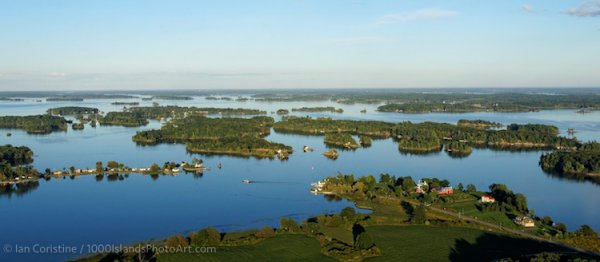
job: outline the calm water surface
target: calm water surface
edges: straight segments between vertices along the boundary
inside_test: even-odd
[[[600,187],[594,184],[557,178],[545,174],[537,164],[542,151],[524,152],[512,152],[476,149],[469,157],[460,159],[452,158],[443,152],[426,155],[401,154],[392,140],[374,140],[373,147],[343,152],[335,162],[320,155],[326,150],[321,137],[280,134],[273,132],[267,139],[291,145],[295,150],[288,161],[220,156],[189,155],[182,144],[163,144],[155,146],[138,146],[130,140],[135,131],[159,128],[161,123],[155,121],[141,128],[109,127],[92,128],[86,125],[85,130],[54,133],[47,135],[30,135],[18,130],[0,130],[0,144],[27,145],[35,152],[35,166],[42,170],[46,168],[93,167],[96,161],[116,160],[132,167],[145,167],[154,162],[187,161],[200,156],[212,170],[200,176],[182,174],[177,176],[163,176],[153,179],[149,176],[131,175],[122,180],[105,178],[99,181],[93,176],[42,181],[38,187],[25,193],[0,195],[0,212],[4,216],[0,228],[0,243],[31,245],[38,243],[45,245],[74,245],[102,243],[120,244],[165,237],[175,233],[185,234],[203,227],[212,226],[225,231],[256,228],[266,225],[276,226],[283,215],[301,220],[322,213],[338,212],[352,203],[345,201],[333,201],[308,193],[310,183],[339,172],[360,175],[387,173],[400,176],[448,178],[453,184],[472,183],[482,190],[492,183],[505,183],[514,191],[524,193],[537,216],[549,215],[573,229],[582,224],[588,224],[600,231],[600,208],[594,200],[600,199]],[[459,119],[483,119],[505,123],[539,123],[557,125],[564,134],[567,128],[575,128],[577,137],[582,140],[597,140],[600,136],[600,113],[578,114],[571,110],[547,111],[527,113],[409,114],[382,113],[375,111],[376,105],[343,105],[327,102],[266,103],[262,102],[209,101],[199,97],[191,101],[157,101],[162,104],[192,105],[204,107],[233,107],[256,108],[271,112],[281,108],[288,109],[305,106],[337,106],[346,110],[343,114],[315,113],[310,116],[326,116],[342,119],[365,119],[395,122],[404,121],[422,122],[427,121],[455,123]],[[41,114],[51,107],[72,105],[98,107],[104,112],[122,110],[121,106],[110,106],[111,100],[94,100],[82,102],[36,102],[30,99],[24,102],[0,102],[0,115],[20,115]],[[0,253],[0,260],[41,260],[39,256]],[[62,254],[44,258],[45,261],[77,257],[79,254]],[[302,153],[303,144],[315,147],[314,153]],[[243,178],[258,182],[251,184],[241,184]],[[363,109],[368,109],[366,115],[359,112]],[[215,168],[221,162],[223,169]],[[13,137],[5,136],[10,131]],[[142,101],[142,105],[152,104]]]

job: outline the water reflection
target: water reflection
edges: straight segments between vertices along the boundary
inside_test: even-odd
[[[14,184],[8,184],[0,185],[0,197],[10,197],[14,195],[17,196],[22,196],[30,193],[35,190],[39,187],[39,181],[28,181],[30,182],[25,182]]]

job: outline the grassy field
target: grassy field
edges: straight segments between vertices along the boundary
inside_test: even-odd
[[[266,240],[254,245],[234,247],[217,247],[217,252],[209,254],[160,254],[158,261],[215,261],[336,261],[333,259],[325,256],[320,253],[320,247],[318,241],[312,238],[302,235],[281,235],[274,238]]]
[[[454,202],[442,205],[441,206],[449,209],[456,212],[460,212],[465,215],[472,217],[476,217],[479,219],[506,227],[516,229],[521,229],[521,227],[516,224],[511,219],[516,216],[515,214],[502,212],[498,211],[481,211],[475,206],[479,203],[477,199],[465,199]]]
[[[382,252],[382,256],[367,260],[374,261],[487,261],[512,255],[537,253],[543,251],[561,251],[565,249],[553,245],[536,241],[497,234],[469,228],[421,226],[411,225],[413,226],[371,226],[366,229],[374,239],[376,244]]]

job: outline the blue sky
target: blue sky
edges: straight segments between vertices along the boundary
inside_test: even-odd
[[[229,1],[69,0],[0,0],[0,90],[164,89],[261,88],[380,88],[409,87],[563,87],[600,86],[600,0],[546,1],[475,1],[293,0],[265,1]]]

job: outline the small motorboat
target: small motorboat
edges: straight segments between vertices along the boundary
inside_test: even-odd
[[[252,183],[252,181],[247,179],[246,179],[242,181],[244,182],[242,183],[248,184]]]

